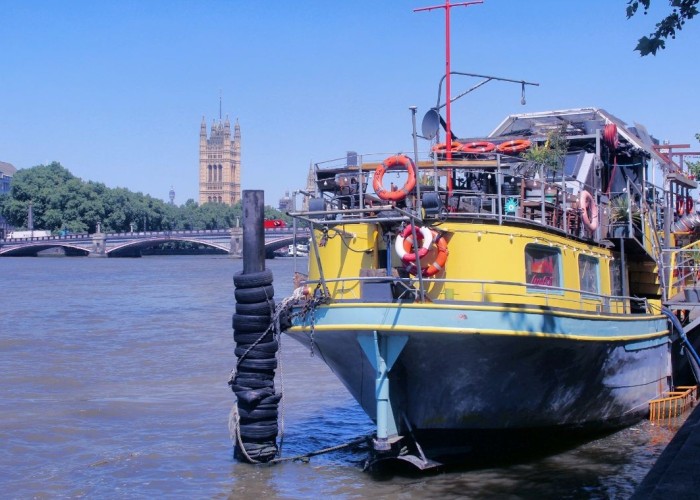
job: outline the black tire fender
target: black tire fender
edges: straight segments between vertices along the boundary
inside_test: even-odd
[[[252,315],[234,314],[232,320],[232,326],[235,331],[246,332],[254,332],[266,330],[271,324],[271,318],[267,316]]]
[[[244,289],[255,288],[273,284],[273,275],[271,270],[266,269],[259,272],[247,273],[245,274],[241,271],[234,274],[233,281],[237,289]]]
[[[249,315],[272,316],[275,310],[275,300],[266,300],[264,301],[249,304],[243,303],[236,303],[235,308],[236,314]]]
[[[235,288],[234,293],[235,299],[237,303],[244,303],[249,304],[256,303],[272,299],[274,295],[274,288],[271,284],[266,286],[261,286],[253,288]]]

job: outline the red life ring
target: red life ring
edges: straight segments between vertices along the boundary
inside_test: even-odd
[[[435,144],[432,148],[432,152],[443,153],[446,151],[447,147],[446,143],[438,143],[440,144]],[[452,141],[451,144],[451,150],[454,152],[459,151],[462,146],[462,144],[456,141]]]
[[[589,191],[582,190],[579,194],[579,206],[581,210],[581,215],[584,226],[590,231],[592,232],[596,230],[598,226],[598,207]],[[590,216],[588,211],[590,208]]]
[[[514,140],[506,141],[496,146],[496,150],[501,153],[518,153],[524,151],[530,147],[531,143],[528,139],[516,139]]]
[[[412,225],[407,225],[402,232],[395,240],[395,250],[399,257],[405,263],[416,262],[416,254],[414,253],[413,236],[413,229]],[[418,258],[423,259],[427,254],[433,241],[433,235],[429,228],[425,227],[416,227],[416,235],[420,247],[418,250]]]
[[[686,214],[690,214],[693,210],[694,206],[694,203],[691,196],[688,196],[686,199]]]
[[[477,141],[468,144],[464,144],[460,147],[459,151],[466,153],[472,154],[487,153],[492,151],[496,149],[495,144],[485,141]]]
[[[426,278],[434,276],[443,270],[444,270],[449,253],[447,242],[443,235],[438,233],[437,231],[431,230],[433,237],[433,243],[437,250],[437,255],[435,261],[427,267],[421,269],[421,275]],[[417,275],[418,269],[415,263],[409,262],[411,263],[406,263],[406,269],[410,274]]]
[[[373,181],[373,188],[378,197],[384,200],[393,201],[399,201],[405,198],[411,190],[415,189],[416,181],[416,171],[415,166],[412,160],[406,156],[402,155],[395,155],[386,159],[375,171]],[[383,177],[386,171],[397,166],[402,166],[408,171],[408,178],[402,188],[395,191],[388,191],[382,186]]]
[[[686,204],[683,197],[681,196],[677,196],[676,201],[676,211],[679,217],[680,216],[684,216]]]

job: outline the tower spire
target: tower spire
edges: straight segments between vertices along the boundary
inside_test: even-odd
[[[220,88],[219,105],[219,118],[221,121],[222,117],[222,91]]]

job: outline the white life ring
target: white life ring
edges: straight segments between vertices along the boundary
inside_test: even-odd
[[[395,250],[402,262],[407,263],[416,261],[416,256],[414,252],[413,237],[413,229],[412,225],[407,225],[404,229],[401,234],[396,237],[395,244]],[[433,241],[433,235],[429,228],[425,227],[416,227],[418,241],[420,245],[418,252],[418,258],[422,258],[426,256]]]
[[[599,222],[598,211],[598,207],[592,195],[587,191],[581,189],[579,196],[579,206],[581,209],[582,222],[587,229],[592,232],[596,230]],[[590,216],[588,211],[590,208]]]

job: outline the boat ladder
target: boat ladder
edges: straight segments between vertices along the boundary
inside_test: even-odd
[[[655,423],[658,423],[678,417],[690,408],[694,406],[697,400],[697,386],[677,386],[676,390],[664,392],[661,397],[654,399],[649,402],[649,420]]]

